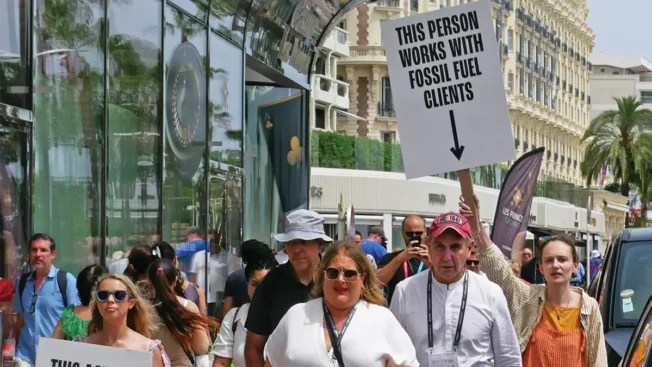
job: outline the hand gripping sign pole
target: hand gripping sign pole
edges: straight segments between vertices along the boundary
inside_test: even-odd
[[[480,222],[479,214],[475,205],[474,197],[473,184],[470,173],[470,169],[466,169],[458,171],[458,176],[461,188],[462,196],[466,205],[468,205],[471,210],[473,214],[473,219],[468,221],[474,234],[479,233],[480,230],[483,230],[482,226]]]

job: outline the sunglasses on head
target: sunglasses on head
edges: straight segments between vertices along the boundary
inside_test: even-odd
[[[337,268],[327,268],[324,272],[327,279],[334,280],[339,279],[341,273],[342,273],[345,281],[355,281],[360,273],[356,270],[345,269],[341,270]]]
[[[479,260],[466,260],[466,265],[471,266],[478,266],[480,264]]]
[[[109,291],[107,290],[100,290],[96,291],[96,297],[99,302],[104,302],[108,301],[109,296],[113,296],[115,302],[119,303],[124,301],[130,296],[128,291],[124,290]]]

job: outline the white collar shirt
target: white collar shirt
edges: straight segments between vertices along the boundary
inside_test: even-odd
[[[509,367],[522,365],[520,348],[511,320],[505,297],[498,286],[480,275],[468,271],[468,293],[459,346],[457,352],[459,366],[494,366]],[[399,283],[396,288],[390,308],[410,337],[416,349],[417,358],[421,366],[428,366],[427,297],[428,278],[433,273],[429,271],[413,276]],[[453,344],[457,326],[463,294],[463,278],[449,285],[439,283],[433,276],[432,291],[433,353],[453,352]]]

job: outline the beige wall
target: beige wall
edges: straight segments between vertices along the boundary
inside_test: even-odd
[[[637,90],[637,81],[638,77],[634,75],[614,75],[612,76],[594,76],[590,83],[592,103],[594,105],[594,109],[602,104],[615,105],[613,97],[636,96],[640,93]]]

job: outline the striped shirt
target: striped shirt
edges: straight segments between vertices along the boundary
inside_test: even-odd
[[[479,256],[484,270],[490,280],[496,283],[503,289],[522,352],[527,348],[533,331],[541,319],[545,302],[546,286],[541,284],[526,285],[512,273],[510,265],[498,247],[493,244],[486,249],[479,252]],[[586,336],[585,360],[588,366],[595,367],[607,367],[607,360],[605,342],[604,338],[602,320],[597,302],[580,288],[571,287],[582,294],[580,317],[582,328]]]

